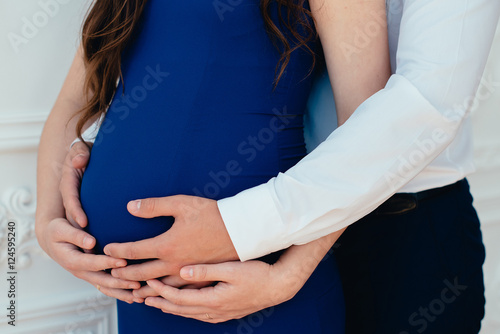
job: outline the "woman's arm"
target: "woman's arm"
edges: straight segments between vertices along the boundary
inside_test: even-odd
[[[309,0],[317,31],[321,40],[327,68],[334,96],[337,112],[338,126],[342,125],[364,101],[377,92],[385,87],[391,75],[385,0],[354,0],[350,1],[336,0]]]
[[[125,301],[132,302],[134,298],[131,292],[121,289],[138,288],[140,283],[117,279],[101,270],[126,266],[126,261],[102,255],[85,254],[82,250],[91,251],[95,245],[95,239],[90,235],[82,230],[83,226],[79,226],[66,220],[65,211],[59,189],[59,185],[64,164],[72,163],[67,159],[68,148],[75,135],[75,126],[77,118],[72,116],[84,106],[83,84],[85,73],[82,52],[79,48],[57,100],[45,124],[38,151],[37,181],[37,205],[35,231],[40,245],[48,255],[63,267],[77,277],[83,279],[92,284],[100,287],[102,292]],[[73,170],[74,173],[82,173],[78,170]]]
[[[62,167],[65,161],[69,145],[75,136],[75,131],[76,117],[72,118],[73,115],[84,106],[83,91],[84,71],[84,67],[81,48],[76,54],[66,79],[54,106],[45,124],[42,134],[38,150],[37,179],[37,196],[36,231],[38,236],[49,221],[55,218],[65,217],[63,203],[58,189],[62,171]],[[46,251],[45,240],[39,239],[40,244]]]

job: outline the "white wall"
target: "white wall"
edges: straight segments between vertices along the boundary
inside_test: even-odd
[[[0,321],[0,333],[115,333],[115,322],[114,303],[96,292],[92,286],[73,277],[62,269],[41,252],[36,242],[34,234],[35,181],[36,148],[43,124],[57,95],[70,64],[78,42],[78,31],[88,0],[0,0],[0,269]],[[498,128],[500,124],[500,35],[499,32],[486,74],[496,84],[491,96],[483,100],[473,114],[475,130],[475,146],[478,171],[469,178],[477,207],[483,224],[483,234],[487,249],[487,260],[485,266],[487,293],[487,316],[483,323],[482,334],[500,333],[500,215],[500,137]],[[17,287],[18,325],[14,328],[6,324],[7,286],[6,231],[9,219],[17,223],[18,278]],[[52,15],[45,14],[41,4],[58,4],[44,9]],[[30,31],[28,21],[40,26]],[[23,25],[25,36],[22,40],[12,34],[23,36]],[[22,44],[11,43],[14,38]]]
[[[472,192],[475,199],[475,206],[478,211],[482,225],[483,237],[486,247],[487,254],[484,269],[485,273],[486,295],[487,302],[486,307],[486,317],[483,323],[482,334],[495,334],[500,333],[500,198],[500,26],[498,27],[495,41],[485,73],[483,77],[493,84],[488,88],[484,87],[481,92],[485,95],[491,90],[491,96],[479,101],[478,108],[473,112],[475,159],[478,171],[469,177]]]
[[[114,301],[97,292],[91,285],[77,279],[62,269],[43,253],[36,242],[34,229],[36,149],[43,124],[56,98],[78,45],[78,34],[88,0],[0,0],[0,180],[0,311],[0,333],[89,333],[102,334],[115,332],[115,314]],[[16,239],[18,260],[17,266],[17,324],[15,328],[7,324],[7,269],[6,232],[8,221],[16,221],[17,229]]]

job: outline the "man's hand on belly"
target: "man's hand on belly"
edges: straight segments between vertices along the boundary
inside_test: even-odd
[[[179,274],[180,268],[186,265],[208,263],[217,263],[239,259],[226,229],[215,200],[192,196],[178,195],[169,197],[144,199],[130,202],[127,208],[132,215],[144,218],[150,218],[162,216],[173,216],[175,221],[172,227],[166,232],[154,238],[133,242],[108,244],[104,249],[105,254],[113,257],[134,260],[152,259],[152,261],[111,270],[114,277],[131,280],[144,281],[174,274]]]

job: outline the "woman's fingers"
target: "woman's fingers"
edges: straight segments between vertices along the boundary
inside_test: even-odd
[[[171,275],[173,276],[168,276],[161,279],[162,283],[176,288],[180,288],[189,283],[180,277],[181,276]],[[146,285],[133,292],[134,296],[142,298],[152,297],[155,296],[159,296],[159,293],[152,288],[148,285]]]
[[[153,260],[138,264],[130,265],[122,268],[112,269],[112,275],[119,278],[137,281],[145,281],[159,277],[163,277],[167,275],[177,274],[179,269],[175,267],[171,264],[161,260]],[[109,253],[110,256],[115,256],[115,258],[122,258],[119,253]]]
[[[72,163],[73,168],[78,169],[85,169],[89,161],[90,155],[90,151],[89,146],[92,147],[93,143],[89,142],[84,143],[82,142],[77,142],[72,146],[70,151],[68,154],[70,159]]]
[[[60,218],[54,220],[50,223],[48,232],[53,242],[63,242],[70,243],[79,247],[83,249],[92,249],[95,245],[96,241],[94,237],[88,233],[79,228],[77,228],[70,224],[67,220]]]
[[[123,259],[118,259],[103,255],[98,255],[82,252],[81,249],[90,250],[95,246],[95,238],[86,232],[73,226],[66,219],[56,219],[51,222],[47,231],[50,237],[49,243],[50,254],[52,258],[66,269],[73,272],[92,271],[96,272],[108,269],[120,268],[127,265],[127,261]]]
[[[157,292],[149,286],[147,285],[145,286],[143,286],[139,289],[137,289],[133,291],[133,295],[137,298],[141,298],[154,297],[159,296],[159,293]]]
[[[77,274],[80,276],[78,277],[84,280],[97,287],[97,286],[114,289],[123,289],[127,290],[138,289],[141,287],[139,282],[128,281],[119,279],[113,277],[109,274],[103,271],[97,272],[85,271]]]
[[[59,187],[68,220],[72,222],[76,222],[82,228],[87,225],[87,218],[81,206],[80,197],[79,195],[82,175],[84,170],[88,163],[90,155],[90,152],[87,146],[81,142],[79,142],[74,144],[67,156],[63,166],[61,179]]]
[[[99,286],[98,288],[100,292],[110,297],[126,302],[130,304],[135,303],[133,302],[141,303],[144,301],[135,297],[134,296],[131,291],[122,289],[118,289],[102,287]]]
[[[80,251],[80,250],[68,247],[67,253],[68,263],[66,266],[69,270],[76,271],[90,271],[95,272],[110,269],[118,268],[123,267],[127,265],[126,261],[122,259],[116,259],[103,255],[88,254]]]

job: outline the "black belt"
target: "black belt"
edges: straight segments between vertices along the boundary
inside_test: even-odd
[[[372,214],[381,215],[393,215],[402,214],[415,209],[418,208],[419,203],[437,196],[442,195],[455,189],[458,189],[461,185],[467,181],[464,179],[453,184],[438,188],[431,189],[415,193],[397,193],[391,197],[372,212]]]

